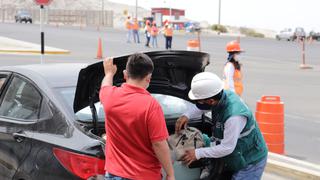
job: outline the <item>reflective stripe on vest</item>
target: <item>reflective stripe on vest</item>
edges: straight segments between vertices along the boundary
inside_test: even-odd
[[[255,124],[253,124],[250,128],[250,129],[240,134],[238,139],[248,136],[255,128]]]
[[[134,22],[133,26],[132,24],[132,29],[137,30],[139,29],[139,26],[137,22]]]
[[[172,36],[173,35],[173,31],[172,28],[166,28],[165,31],[165,36]]]
[[[237,69],[235,69],[233,77],[234,85],[234,89],[237,95],[241,96],[243,91],[242,76],[241,71]],[[229,80],[226,76],[227,66],[228,63],[227,63],[224,68],[224,89],[228,90],[230,89],[229,84]],[[232,62],[231,64],[233,65]]]
[[[255,124],[253,124],[250,128],[250,129],[244,132],[239,135],[238,139],[248,136],[255,128]],[[217,138],[212,136],[210,139],[213,143],[214,142],[219,143],[215,145],[218,145],[220,142],[221,144],[222,139]]]
[[[125,24],[127,29],[132,29],[132,25],[128,19]]]
[[[151,32],[152,37],[153,36],[157,36],[158,34],[158,28],[156,27],[152,27]]]

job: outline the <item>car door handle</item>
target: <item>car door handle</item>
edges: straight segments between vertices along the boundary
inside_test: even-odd
[[[20,142],[24,141],[25,137],[26,139],[26,134],[22,132],[15,132],[17,133],[13,133],[13,137],[15,140],[16,141],[19,143],[22,143]]]

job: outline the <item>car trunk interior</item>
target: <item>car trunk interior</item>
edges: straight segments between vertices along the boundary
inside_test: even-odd
[[[211,126],[212,128],[212,123],[210,118],[204,115],[199,119],[191,119],[193,120],[189,121],[188,126],[192,127],[196,127],[198,129],[203,133],[209,135],[207,136],[211,136],[212,132]],[[96,130],[94,130],[93,125],[90,121],[90,123],[80,123],[84,131],[88,132],[88,135],[95,138],[105,142],[103,136],[105,136],[105,126],[104,122],[99,121],[98,126]],[[168,131],[170,135],[175,133],[175,125],[177,118],[173,118],[175,119],[166,119],[166,123]]]
[[[154,52],[145,52],[152,60],[155,68],[152,74],[152,79],[149,87],[147,90],[152,94],[158,94],[169,95],[189,102],[188,93],[190,89],[191,81],[194,75],[204,71],[206,66],[210,63],[209,58],[209,54],[201,52],[189,51],[154,51]],[[90,106],[90,110],[92,115],[92,122],[81,123],[86,132],[98,138],[102,139],[101,137],[105,135],[104,123],[98,119],[97,111],[94,104],[100,101],[99,94],[102,80],[104,76],[103,62],[97,62],[81,70],[79,74],[73,107],[75,113],[86,107]],[[114,75],[113,82],[115,86],[119,86],[125,81],[122,73],[126,66],[129,55],[118,57],[113,59],[113,63],[117,65],[117,73]],[[189,126],[197,128],[207,135],[211,136],[211,120],[206,116],[202,116],[202,118],[191,120],[188,124]],[[178,118],[183,112],[178,112],[175,117],[166,118],[167,127],[169,134],[173,134],[175,130],[175,123]],[[176,108],[174,102],[172,105],[168,106],[169,110]]]

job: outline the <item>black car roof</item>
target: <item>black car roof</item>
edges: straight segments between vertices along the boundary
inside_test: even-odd
[[[10,71],[18,73],[27,77],[36,82],[36,84],[39,79],[39,76],[44,80],[52,87],[76,86],[78,75],[81,69],[87,66],[87,64],[81,63],[59,63],[55,64],[38,64],[26,65],[10,66],[0,67],[0,71]]]

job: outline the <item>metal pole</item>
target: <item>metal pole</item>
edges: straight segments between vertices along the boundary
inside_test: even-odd
[[[201,47],[200,34],[200,29],[197,33],[198,43],[199,41],[199,51],[201,51]]]
[[[40,55],[41,60],[41,64],[43,64],[43,58],[45,50],[44,43],[44,39],[43,24],[43,14],[44,6],[42,5],[40,5],[40,25],[41,41],[41,57]]]
[[[137,20],[138,16],[138,0],[136,0],[135,9],[135,17]]]
[[[171,5],[169,3],[169,21],[171,21],[172,11]]]
[[[300,69],[312,69],[312,66],[306,64],[305,53],[305,38],[302,38],[301,42],[302,40],[302,64],[300,65]],[[301,38],[299,37],[298,36],[299,39],[298,40]]]
[[[102,27],[104,24],[104,0],[102,0]]]
[[[168,5],[169,9],[169,18],[168,19],[170,23],[171,20],[172,10],[170,5]],[[166,4],[167,4],[167,1],[166,0],[162,1]],[[168,4],[169,4],[169,3],[168,2]]]
[[[221,0],[219,0],[219,9],[218,14],[219,12],[218,17],[218,25],[220,25],[221,13]]]
[[[302,65],[305,66],[305,40],[303,37],[302,44]]]
[[[2,22],[4,22],[4,11],[3,4],[3,0],[1,0],[0,6],[1,10]]]

